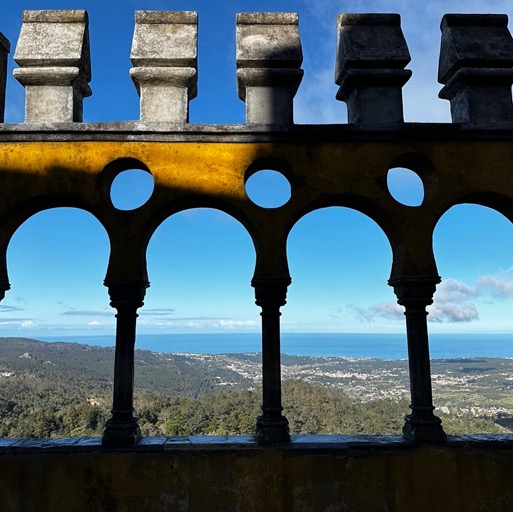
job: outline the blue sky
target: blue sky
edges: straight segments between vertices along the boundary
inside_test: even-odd
[[[346,123],[345,105],[335,100],[334,65],[336,42],[336,16],[342,12],[399,12],[412,57],[413,77],[404,89],[405,120],[423,122],[450,122],[449,103],[436,98],[441,86],[436,82],[441,18],[445,12],[495,12],[513,15],[512,1],[451,1],[343,1],[325,0],[223,1],[201,0],[176,1],[104,0],[27,0],[1,3],[0,29],[12,42],[10,73],[15,66],[12,57],[21,25],[22,9],[88,9],[90,19],[93,96],[84,101],[84,122],[95,122],[138,119],[139,100],[128,73],[135,10],[193,10],[199,13],[199,96],[190,103],[191,123],[244,123],[244,103],[237,98],[235,74],[235,13],[247,11],[294,11],[299,13],[305,76],[295,100],[296,123]],[[250,239],[239,224],[225,214],[211,210],[185,211],[167,220],[155,234],[150,244],[148,260],[151,284],[140,316],[139,333],[258,332],[260,320],[250,283],[255,259]],[[339,208],[313,212],[296,225],[288,243],[292,281],[282,319],[283,332],[404,332],[404,321],[388,281],[392,255],[384,235],[374,222],[355,211]],[[11,289],[0,306],[0,336],[63,336],[114,333],[114,311],[109,307],[107,289],[102,285],[108,258],[107,236],[91,215],[78,210],[60,209],[42,212],[25,223],[13,237],[8,254]],[[430,313],[431,332],[511,332],[513,300],[513,227],[506,219],[489,209],[468,205],[449,210],[436,229],[434,244],[440,274],[443,278]],[[11,77],[8,84],[6,122],[23,121],[24,89]],[[130,181],[120,184],[117,192],[120,203],[148,193],[148,184]],[[419,201],[418,185],[411,177],[399,175],[395,185],[405,201]],[[264,188],[256,184],[256,194]]]

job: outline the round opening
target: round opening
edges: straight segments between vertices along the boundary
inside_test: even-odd
[[[112,184],[110,194],[111,200],[115,208],[122,210],[134,210],[144,205],[150,198],[153,192],[154,186],[153,176],[149,172],[138,169],[130,169],[121,172],[117,175]]]
[[[289,182],[285,176],[278,171],[270,170],[261,170],[254,173],[246,182],[245,186],[246,192],[251,201],[258,206],[265,208],[277,208],[282,206],[288,202],[291,196],[291,187]]]
[[[419,206],[422,204],[424,197],[424,185],[420,177],[413,171],[406,168],[397,167],[389,169],[387,176],[387,184],[389,192],[394,199],[399,203],[406,206]]]

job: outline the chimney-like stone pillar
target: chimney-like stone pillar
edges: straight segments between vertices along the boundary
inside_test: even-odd
[[[348,123],[365,126],[377,124],[395,124],[403,122],[403,111],[402,88],[411,76],[412,72],[403,68],[410,62],[410,54],[400,26],[400,16],[396,14],[341,14],[338,18],[338,42],[336,62],[335,81],[340,87],[336,98],[347,103],[348,113]]]
[[[137,11],[135,15],[136,22],[131,53],[131,60],[134,67],[129,71],[140,97],[140,120],[150,122],[188,123],[189,101],[197,95],[197,29],[198,20],[196,12],[175,12]]]
[[[444,86],[438,96],[451,102],[452,122],[470,124],[508,122],[513,121],[513,108],[511,87],[513,83],[513,39],[507,27],[508,19],[507,15],[457,14],[450,14],[443,17],[441,25],[442,36],[438,79]]]
[[[8,59],[8,55],[10,51],[10,43],[6,37],[0,32],[0,122],[4,123],[5,102],[5,98],[7,75]]]
[[[14,59],[20,67],[14,70],[14,76],[26,89],[25,109],[25,122],[60,122],[83,121],[83,98],[91,95],[89,84],[91,78],[88,28],[88,14],[82,10],[73,10],[67,11],[57,10],[55,11],[24,11],[22,28],[15,52]]]
[[[303,71],[300,67],[303,59],[298,26],[298,15],[294,13],[238,13],[237,17],[236,38],[236,51],[238,95],[246,104],[246,120],[248,124],[264,124],[287,125],[293,124],[293,100],[303,76]]]

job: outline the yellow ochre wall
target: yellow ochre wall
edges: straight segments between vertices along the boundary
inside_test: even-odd
[[[288,448],[263,449],[248,444],[243,447],[228,443],[199,446],[177,450],[157,444],[132,450],[109,451],[98,445],[76,451],[43,448],[0,454],[0,511],[5,512],[138,512],[177,511],[206,512],[210,511],[271,512],[375,512],[474,511],[503,512],[513,509],[513,444],[509,441],[502,445],[499,438],[490,439],[490,447],[482,439],[476,443],[452,442],[442,447],[414,447],[398,439],[380,438],[381,442],[346,445],[317,443],[303,448],[294,443]]]

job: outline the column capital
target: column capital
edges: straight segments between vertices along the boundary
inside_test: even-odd
[[[11,289],[9,282],[0,282],[0,301],[4,299],[5,297],[5,292]]]
[[[292,281],[290,277],[276,278],[266,278],[254,277],[251,282],[251,286],[255,288],[256,304],[261,307],[270,306],[280,307],[286,304],[286,299],[288,287]]]
[[[136,280],[112,281],[105,280],[104,284],[108,289],[109,296],[111,300],[110,305],[118,310],[127,307],[136,309],[144,305],[143,301],[145,296],[146,290],[149,286],[148,281]]]
[[[436,290],[436,285],[441,282],[441,278],[438,276],[427,277],[417,276],[406,276],[389,280],[388,284],[393,287],[400,305],[409,306],[413,306],[417,305],[424,308],[433,303],[433,296]]]

